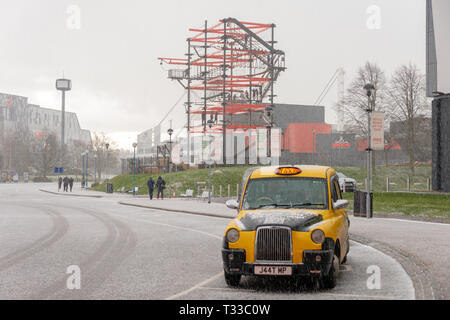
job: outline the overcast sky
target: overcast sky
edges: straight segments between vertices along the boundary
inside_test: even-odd
[[[424,73],[425,69],[425,0],[292,0],[288,1],[278,0],[229,0],[225,1],[203,0],[178,1],[110,0],[0,0],[0,92],[28,96],[30,103],[53,108],[60,108],[60,96],[55,89],[55,79],[63,75],[73,80],[73,89],[67,96],[67,110],[77,113],[81,126],[92,131],[109,133],[124,147],[130,147],[136,134],[156,125],[184,92],[180,85],[167,79],[167,73],[157,60],[158,57],[184,57],[189,28],[202,26],[205,20],[214,25],[220,18],[233,17],[245,21],[275,23],[278,49],[285,50],[287,71],[281,75],[276,86],[277,101],[281,103],[313,104],[337,68],[343,67],[346,73],[345,82],[349,83],[358,67],[369,61],[376,62],[388,75],[401,64],[416,63]],[[337,94],[334,87],[324,101],[326,108],[326,120],[330,123],[336,122],[333,107]],[[170,117],[176,126],[181,127],[186,119],[181,103]],[[163,126],[164,131],[168,126],[168,121]]]

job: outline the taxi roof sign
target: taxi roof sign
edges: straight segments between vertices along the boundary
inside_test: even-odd
[[[277,175],[296,175],[302,172],[301,171],[299,168],[295,167],[281,167],[277,169],[276,172]]]

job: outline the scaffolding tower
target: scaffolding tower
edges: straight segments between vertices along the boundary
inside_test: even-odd
[[[259,127],[266,127],[270,138],[270,130],[273,126],[274,92],[274,84],[277,80],[280,73],[285,70],[285,56],[284,52],[275,48],[275,25],[240,21],[234,18],[221,19],[215,26],[209,27],[206,20],[203,28],[188,30],[196,34],[187,39],[187,51],[186,58],[159,58],[161,64],[177,66],[177,68],[168,70],[168,77],[179,82],[187,92],[187,99],[185,106],[187,117],[187,144],[188,158],[190,163],[190,134],[199,133],[209,133],[222,134],[222,160],[226,165],[226,135],[229,130],[235,132],[241,130],[255,129]],[[247,114],[249,119],[248,124],[233,123],[233,116]],[[257,124],[251,120],[254,113],[262,115],[265,125]],[[270,145],[267,146],[268,153],[270,153]]]

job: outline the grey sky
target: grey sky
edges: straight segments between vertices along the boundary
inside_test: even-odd
[[[123,146],[135,138],[133,132],[139,132],[154,126],[183,93],[180,85],[167,79],[167,74],[157,61],[157,57],[184,57],[189,28],[202,26],[206,18],[211,24],[225,17],[233,17],[247,21],[275,23],[278,47],[286,52],[287,71],[282,74],[276,88],[277,100],[283,103],[312,104],[337,68],[342,66],[346,72],[346,84],[350,82],[357,68],[368,60],[377,62],[388,75],[399,65],[412,62],[425,72],[425,0],[320,0],[274,1],[258,0],[248,1],[238,0],[216,1],[210,0],[168,1],[40,0],[0,0],[0,91],[29,97],[31,103],[56,108],[60,105],[60,98],[54,87],[55,79],[63,74],[73,80],[73,89],[67,97],[68,111],[77,112],[82,128],[114,134]],[[67,28],[67,21],[73,17],[68,10],[72,4],[80,8],[81,29]],[[327,108],[327,122],[336,122],[332,107],[336,99],[336,91],[333,87],[324,103]],[[375,4],[380,10],[380,29],[368,29],[367,22],[374,16],[366,11]],[[182,126],[186,120],[181,104],[172,116],[175,126]]]

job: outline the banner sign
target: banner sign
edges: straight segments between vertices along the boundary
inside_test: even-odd
[[[371,146],[372,150],[384,150],[384,112],[372,112],[371,119]]]

